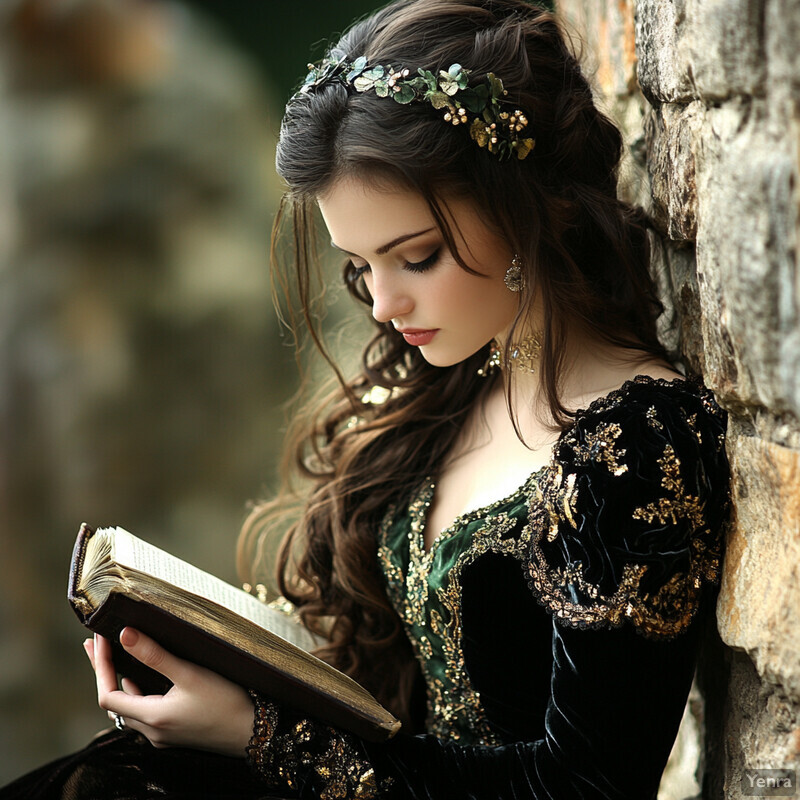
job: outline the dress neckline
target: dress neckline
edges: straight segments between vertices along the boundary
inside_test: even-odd
[[[642,373],[626,380],[623,384],[603,395],[596,398],[585,407],[576,409],[572,422],[560,433],[551,447],[548,461],[529,475],[523,483],[504,497],[458,515],[433,539],[429,548],[425,548],[425,534],[428,518],[428,511],[435,497],[436,481],[432,475],[428,475],[413,494],[412,503],[427,496],[427,501],[418,504],[417,523],[413,528],[418,538],[417,547],[427,557],[431,557],[441,544],[472,521],[486,518],[496,509],[510,504],[522,494],[527,494],[530,486],[537,482],[546,471],[553,468],[555,455],[562,440],[574,430],[582,419],[611,407],[627,394],[633,386],[641,385],[660,388],[691,387],[698,389],[703,385],[699,376],[677,376],[673,378],[658,378]]]

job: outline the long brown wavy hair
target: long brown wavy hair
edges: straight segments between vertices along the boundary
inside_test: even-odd
[[[432,366],[388,324],[378,324],[364,349],[359,374],[345,379],[328,354],[320,333],[314,302],[325,283],[315,249],[315,200],[342,177],[385,182],[418,192],[427,202],[449,248],[459,258],[447,220],[447,197],[471,199],[487,225],[521,256],[527,273],[516,325],[525,317],[536,292],[543,310],[542,391],[556,426],[563,428],[571,418],[558,393],[567,333],[576,329],[644,358],[667,356],[656,336],[655,321],[661,309],[648,269],[649,253],[645,214],[616,198],[622,139],[617,127],[596,108],[570,37],[554,14],[522,0],[399,0],[352,26],[328,54],[351,62],[364,54],[369,63],[438,71],[458,62],[479,77],[490,71],[502,79],[510,100],[527,114],[536,145],[527,159],[500,161],[472,141],[464,127],[450,126],[426,103],[399,104],[331,81],[292,98],[286,109],[278,145],[277,168],[288,188],[275,221],[272,253],[278,302],[294,327],[304,327],[333,368],[335,380],[328,394],[306,403],[295,416],[287,441],[282,489],[276,499],[256,506],[240,538],[239,564],[243,579],[253,582],[274,564],[263,563],[268,541],[278,531],[286,532],[277,562],[279,590],[299,607],[306,624],[330,637],[318,655],[359,681],[406,722],[416,667],[401,621],[387,600],[377,559],[376,533],[391,504],[404,502],[423,478],[437,472],[470,411],[490,383],[476,374],[487,358],[487,348],[446,369]],[[348,261],[343,278],[353,298],[370,306],[369,294]],[[376,406],[361,398],[374,385],[393,391],[388,401]],[[293,245],[288,266],[282,260],[286,238]]]

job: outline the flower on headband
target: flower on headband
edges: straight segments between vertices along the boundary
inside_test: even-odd
[[[338,60],[327,58],[318,65],[309,64],[309,72],[299,93],[307,93],[328,82],[336,80],[360,93],[372,91],[380,98],[391,97],[396,103],[407,104],[416,101],[429,103],[434,109],[445,111],[443,120],[455,126],[462,124],[467,125],[471,137],[477,144],[502,160],[513,155],[522,161],[535,147],[535,139],[522,136],[528,124],[527,117],[519,110],[507,111],[502,108],[509,105],[502,81],[492,73],[487,73],[481,82],[470,87],[469,78],[471,71],[456,63],[435,75],[432,71],[421,69],[413,77],[408,67],[396,70],[389,66],[376,65],[369,67],[366,57],[362,56],[347,64],[344,57]]]

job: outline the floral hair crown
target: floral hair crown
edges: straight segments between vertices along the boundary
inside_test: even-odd
[[[344,57],[338,60],[327,57],[317,65],[308,64],[309,72],[299,92],[304,94],[329,82],[336,80],[360,93],[372,91],[379,97],[391,97],[396,103],[426,102],[436,109],[445,111],[443,120],[455,126],[462,124],[468,126],[471,139],[501,160],[515,156],[520,160],[525,159],[535,146],[535,139],[523,136],[528,124],[528,118],[519,110],[504,110],[504,106],[510,107],[502,81],[492,73],[487,73],[480,83],[469,86],[470,71],[455,63],[446,71],[440,70],[438,76],[429,70],[419,69],[413,78],[408,68],[394,70],[391,66],[385,67],[379,65],[368,67],[366,57],[362,56],[349,64]]]

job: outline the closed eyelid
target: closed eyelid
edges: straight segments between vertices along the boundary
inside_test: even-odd
[[[419,260],[404,260],[402,267],[404,271],[412,273],[422,273],[426,272],[435,266],[439,260],[442,252],[442,246],[437,246],[431,253],[424,258]],[[366,263],[362,266],[356,265],[351,258],[351,263],[353,270],[352,276],[356,279],[367,273],[371,272],[372,269],[370,264]]]

